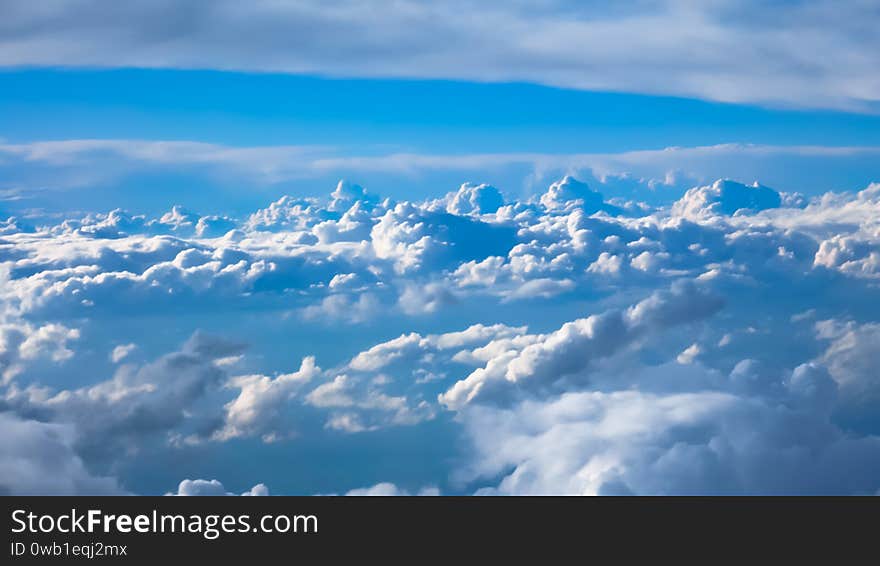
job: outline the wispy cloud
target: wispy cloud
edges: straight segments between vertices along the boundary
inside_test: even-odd
[[[746,144],[727,144],[693,147],[677,147],[616,153],[490,153],[462,154],[393,153],[366,155],[347,155],[340,149],[327,146],[263,146],[241,147],[187,141],[109,140],[63,140],[0,145],[0,169],[19,197],[35,189],[64,189],[101,185],[128,176],[157,170],[186,171],[223,182],[231,179],[246,182],[248,187],[269,186],[294,180],[349,176],[359,179],[377,175],[404,178],[429,176],[438,172],[468,175],[478,180],[499,171],[520,171],[520,184],[538,186],[562,174],[585,175],[604,183],[612,183],[621,190],[637,185],[643,189],[666,187],[681,189],[719,177],[756,180],[784,189],[810,193],[834,189],[855,189],[880,178],[877,163],[880,147],[781,146]]]

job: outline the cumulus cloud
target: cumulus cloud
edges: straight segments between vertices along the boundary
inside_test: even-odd
[[[468,412],[466,421],[476,452],[474,468],[468,472],[478,477],[504,474],[498,485],[486,492],[508,494],[694,494],[873,493],[877,487],[877,472],[880,465],[880,437],[852,438],[821,417],[758,400],[719,392],[655,395],[630,390],[610,393],[589,392],[573,393],[539,402],[527,401],[510,409],[478,408]]]
[[[458,215],[495,213],[504,203],[504,198],[497,188],[486,184],[474,185],[470,183],[464,183],[457,192],[447,195],[445,208],[449,213]]]
[[[880,395],[880,382],[874,365],[880,344],[880,325],[872,322],[861,324],[850,321],[844,322],[828,320],[816,324],[818,338],[828,345],[819,357],[819,361],[827,368],[827,372],[833,380],[833,389],[836,394],[839,390],[840,402],[853,417],[862,422],[860,427],[872,431],[880,431],[880,427],[873,424],[875,407]],[[831,389],[832,385],[806,383],[802,385],[809,391],[815,388],[824,387]]]
[[[169,439],[186,422],[200,422],[193,406],[210,391],[221,387],[226,375],[218,362],[243,351],[243,345],[197,333],[190,338],[179,351],[161,357],[157,360],[139,367],[128,365],[118,366],[112,378],[75,389],[54,390],[35,384],[19,387],[14,384],[6,389],[4,402],[18,414],[39,416],[50,421],[75,426],[78,433],[75,443],[78,453],[97,462],[113,461],[119,454],[134,453],[145,441],[156,437]],[[214,417],[209,414],[207,424]]]
[[[421,488],[417,493],[411,493],[398,487],[397,485],[387,482],[382,482],[366,488],[359,488],[348,491],[345,495],[348,496],[409,496],[413,495],[420,496],[433,496],[440,495],[439,489],[432,487]]]
[[[602,209],[605,204],[601,193],[591,190],[588,185],[575,179],[570,176],[566,176],[561,180],[550,185],[549,189],[540,198],[541,204],[549,210],[564,209],[570,207],[579,207],[591,214]]]
[[[306,402],[313,407],[330,411],[324,428],[349,433],[357,433],[370,431],[389,426],[412,425],[434,417],[434,411],[425,400],[409,399],[405,396],[391,396],[381,389],[384,380],[373,380],[367,381],[361,377],[344,374],[338,374],[315,388],[306,397]]]
[[[612,11],[570,2],[531,4],[465,1],[445,5],[411,0],[394,10],[379,9],[371,3],[344,1],[331,7],[315,2],[282,3],[260,2],[248,7],[247,18],[239,5],[227,1],[191,7],[184,15],[169,2],[131,2],[108,13],[101,3],[90,0],[73,0],[38,8],[24,2],[7,3],[0,64],[11,66],[33,65],[107,67],[187,68],[306,73],[322,75],[457,79],[485,81],[523,81],[575,88],[680,95],[730,102],[752,102],[863,109],[877,102],[875,77],[877,45],[873,31],[878,15],[871,3],[857,3],[842,12],[834,2],[787,2],[770,6],[757,2],[685,3],[665,0],[648,8],[640,2],[623,2]],[[785,30],[755,21],[785,22]],[[293,50],[289,37],[299,38]]]
[[[758,184],[748,186],[729,180],[719,180],[708,186],[698,187],[688,190],[682,198],[673,205],[673,212],[682,216],[691,217],[716,214],[733,215],[741,211],[759,211],[779,207],[782,201],[778,192]]]
[[[279,375],[273,379],[263,375],[241,376],[229,382],[228,386],[239,389],[238,397],[226,405],[225,427],[215,433],[216,438],[225,439],[258,433],[269,429],[276,424],[281,409],[301,388],[320,373],[320,369],[315,364],[314,357],[304,358],[299,369],[295,373]],[[277,433],[269,432],[266,439],[276,437]]]
[[[300,434],[315,434],[314,430],[295,429],[293,416],[308,410],[319,410],[323,416],[322,427],[326,430],[350,434],[369,432],[391,427],[412,426],[435,418],[438,412],[432,393],[458,371],[476,364],[474,351],[502,340],[512,340],[527,329],[499,324],[489,326],[477,324],[460,331],[438,334],[409,333],[374,345],[358,353],[345,363],[323,370],[317,366],[314,358],[305,358],[297,372],[270,377],[263,375],[236,376],[227,381],[226,388],[238,391],[237,397],[225,405],[224,425],[214,433],[212,440],[223,441],[238,437],[259,437],[266,443],[296,438]]]
[[[200,479],[184,479],[180,483],[177,489],[176,493],[169,493],[165,495],[188,496],[228,496],[237,494],[227,492],[222,483],[215,479],[208,480]],[[243,496],[269,496],[269,490],[263,483],[254,485],[250,490],[239,494]]]
[[[26,228],[8,221],[0,240],[0,368],[4,373],[0,410],[22,438],[41,437],[40,442],[8,444],[10,469],[43,469],[48,454],[62,454],[69,483],[16,479],[9,491],[96,491],[123,483],[104,476],[153,451],[229,450],[253,438],[268,452],[285,443],[367,443],[441,428],[467,449],[450,473],[453,492],[483,489],[492,493],[876,493],[878,384],[872,364],[878,348],[877,266],[880,190],[873,184],[858,192],[795,198],[768,187],[723,180],[698,185],[659,204],[614,202],[570,175],[529,197],[507,198],[489,185],[465,184],[440,199],[394,201],[345,182],[323,196],[279,199],[247,217],[216,220],[220,237],[197,229],[205,216],[178,207],[152,218],[128,213],[79,214]],[[227,492],[217,481],[193,480],[177,490]],[[200,332],[178,347],[194,326],[214,328],[227,339]],[[384,493],[403,492],[392,483],[365,489]],[[30,444],[55,448],[29,453]],[[419,484],[446,485],[440,477]]]
[[[11,317],[8,321],[0,323],[0,382],[8,382],[24,370],[28,362],[41,358],[47,358],[57,363],[62,363],[72,357],[74,353],[69,347],[69,343],[78,339],[80,335],[79,330],[55,323],[50,323],[39,326]]]
[[[554,332],[538,337],[519,351],[513,349],[507,350],[488,360],[485,366],[476,370],[440,396],[440,401],[449,408],[458,409],[469,403],[493,403],[506,401],[518,392],[551,389],[558,386],[565,388],[568,381],[587,371],[594,361],[609,356],[648,333],[664,331],[670,327],[702,319],[716,312],[723,304],[722,300],[692,284],[676,284],[670,291],[656,293],[624,311],[609,311],[567,323]]]

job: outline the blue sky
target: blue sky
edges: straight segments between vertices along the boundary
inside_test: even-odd
[[[657,180],[673,170],[684,176],[677,189],[724,175],[746,182],[760,180],[784,190],[813,194],[826,190],[855,190],[870,182],[880,135],[880,118],[871,113],[817,108],[784,108],[632,93],[584,91],[521,83],[482,83],[442,80],[351,79],[282,74],[178,70],[45,68],[0,71],[0,115],[4,145],[25,149],[39,143],[104,140],[123,153],[127,142],[191,142],[246,151],[236,172],[222,158],[163,158],[161,163],[143,163],[143,156],[122,160],[111,155],[109,166],[97,166],[85,152],[59,160],[46,151],[23,162],[11,154],[2,164],[6,179],[2,188],[19,199],[4,206],[11,214],[42,209],[54,212],[77,203],[93,211],[124,205],[135,212],[158,212],[176,203],[205,212],[241,214],[283,194],[313,195],[345,177],[394,197],[438,195],[464,181],[493,183],[512,194],[527,196],[565,172],[590,177],[597,169],[594,157],[571,160],[571,156],[603,155],[601,172]],[[692,159],[660,156],[641,168],[631,164],[630,152],[713,147],[722,145],[767,147],[756,155],[743,155],[735,147]],[[274,152],[287,150],[308,155],[302,167]],[[410,163],[414,156],[445,159],[443,164]],[[327,158],[340,161],[309,172],[315,161]],[[610,186],[609,196],[631,197],[627,191]],[[90,191],[71,191],[69,184],[87,183]],[[550,159],[551,163],[535,164],[536,154]],[[381,159],[403,155],[391,164]],[[480,156],[479,167],[466,160]],[[260,174],[268,167],[281,173]],[[642,193],[640,198],[666,198]]]
[[[526,152],[572,153],[609,152],[736,143],[843,146],[880,144],[880,118],[872,114],[810,109],[785,110],[681,98],[571,90],[519,83],[502,84],[428,80],[334,79],[311,76],[206,71],[142,70],[39,69],[3,72],[0,98],[6,142],[95,138],[190,140],[240,146],[267,145],[338,145],[357,155],[399,150],[448,154]]]
[[[503,2],[310,2],[103,2],[68,0],[40,8],[25,2],[1,2],[0,43],[0,426],[0,493],[315,493],[574,494],[633,493],[877,493],[880,488],[880,385],[873,365],[880,348],[880,48],[876,32],[880,14],[872,2],[688,2]]]

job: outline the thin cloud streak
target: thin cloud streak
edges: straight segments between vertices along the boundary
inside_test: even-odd
[[[438,172],[481,173],[517,168],[530,172],[530,182],[538,183],[561,173],[576,174],[586,172],[603,182],[610,177],[623,177],[651,187],[681,187],[723,176],[778,184],[782,188],[802,190],[837,189],[848,186],[846,179],[858,174],[860,185],[879,176],[875,163],[880,154],[880,147],[776,146],[772,145],[732,144],[692,147],[673,147],[617,153],[484,153],[460,155],[409,153],[390,153],[382,155],[343,155],[340,149],[327,146],[264,146],[238,147],[191,141],[85,140],[44,141],[21,144],[0,144],[0,168],[6,170],[7,179],[17,179],[18,194],[37,187],[55,189],[85,187],[134,174],[139,171],[187,169],[220,178],[230,175],[260,187],[296,180],[321,178],[330,175],[352,176],[378,174],[406,177],[417,177]],[[808,185],[813,170],[822,186]],[[781,164],[796,167],[795,174]]]

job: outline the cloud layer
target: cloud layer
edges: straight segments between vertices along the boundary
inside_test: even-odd
[[[435,478],[360,478],[331,491],[299,485],[300,493],[330,492],[377,493],[418,493],[423,485],[441,485],[444,493],[871,493],[880,488],[880,428],[876,410],[880,387],[872,363],[879,346],[877,284],[880,273],[880,186],[808,197],[726,179],[690,188],[660,204],[608,198],[598,188],[566,175],[531,198],[517,198],[491,185],[467,183],[439,198],[395,201],[345,181],[324,197],[283,197],[244,217],[205,216],[178,206],[156,217],[117,210],[31,224],[8,219],[0,236],[0,369],[3,373],[0,415],[13,433],[0,448],[7,493],[125,491],[133,469],[150,457],[241,449],[271,450],[344,441],[368,443],[394,431],[441,428],[457,439],[458,455]],[[228,493],[217,480],[184,480],[178,494]],[[258,466],[246,485],[276,484],[283,475]],[[222,477],[222,470],[203,470],[188,477]]]
[[[695,2],[672,0],[648,4],[635,1],[616,3],[613,9],[598,4],[557,1],[535,4],[527,3],[459,1],[441,4],[418,1],[398,2],[392,11],[373,2],[250,2],[246,8],[234,2],[194,2],[182,7],[177,2],[128,2],[110,8],[95,0],[68,0],[40,6],[16,1],[3,2],[4,21],[0,29],[0,64],[7,66],[43,65],[58,66],[182,68],[288,72],[340,76],[460,79],[482,81],[523,81],[572,88],[677,95],[729,102],[747,102],[854,109],[874,109],[878,100],[876,27],[880,14],[871,2],[850,2],[843,11],[836,2]]]
[[[369,155],[358,155],[342,148],[307,146],[232,146],[200,142],[109,139],[75,139],[22,143],[0,143],[0,197],[5,197],[4,209],[21,214],[35,214],[35,208],[65,215],[71,207],[115,207],[122,203],[151,201],[147,196],[157,188],[155,178],[183,179],[185,191],[172,191],[167,198],[186,199],[186,205],[209,209],[204,218],[188,218],[171,210],[166,218],[152,218],[154,230],[167,223],[195,223],[201,235],[223,234],[235,224],[225,217],[231,202],[263,207],[269,195],[314,196],[314,188],[344,176],[370,179],[374,185],[389,188],[387,196],[415,201],[436,196],[433,189],[438,178],[495,179],[513,197],[542,196],[549,184],[567,174],[586,181],[593,191],[604,193],[607,199],[641,200],[654,206],[671,203],[686,190],[725,177],[752,182],[757,180],[781,190],[815,196],[831,190],[858,190],[876,179],[880,147],[787,146],[731,144],[606,153],[531,153],[445,154],[390,152],[385,148],[374,148]],[[497,195],[469,193],[453,197],[448,213],[459,214],[481,207],[482,212],[493,212],[492,207],[499,204]],[[266,215],[279,214],[278,204],[265,210]],[[559,198],[553,193],[547,193],[545,206]],[[333,207],[338,208],[353,198],[349,194]],[[254,190],[241,191],[243,185]]]

